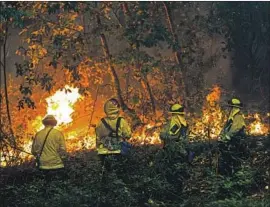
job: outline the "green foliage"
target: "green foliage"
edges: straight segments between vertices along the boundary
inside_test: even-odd
[[[170,33],[169,33],[164,25],[160,23],[161,18],[158,13],[154,13],[156,10],[157,5],[154,1],[153,3],[140,2],[137,4],[128,4],[129,8],[129,12],[126,16],[128,20],[127,19],[126,25],[123,36],[128,40],[129,44],[133,45],[137,48],[143,46],[149,48],[155,46],[161,41],[168,41],[170,37]]]
[[[23,175],[18,174],[17,179],[10,177],[9,182],[0,188],[0,198],[6,206],[98,206],[176,206],[206,206],[210,207],[215,206],[258,206],[265,207],[269,206],[269,194],[262,188],[255,187],[258,182],[255,178],[258,176],[266,176],[265,172],[266,168],[261,168],[260,173],[256,172],[256,167],[251,168],[249,163],[242,163],[242,168],[231,176],[224,176],[216,175],[215,170],[209,163],[207,150],[197,155],[192,164],[188,164],[185,160],[185,156],[179,157],[183,155],[182,148],[175,148],[168,150],[162,150],[155,147],[145,147],[135,147],[128,157],[123,157],[116,162],[113,158],[110,160],[111,166],[111,170],[102,171],[102,163],[97,159],[93,153],[81,153],[70,159],[66,163],[67,168],[65,177],[62,179],[55,179],[51,182],[47,182],[39,177],[29,175],[28,182],[20,181],[20,177],[26,178],[27,174]],[[252,198],[256,194],[264,199]],[[4,170],[1,175],[5,175]]]
[[[24,24],[24,17],[28,14],[24,11],[18,9],[19,7],[19,6],[17,2],[1,2],[0,5],[0,21],[1,23],[5,23],[7,22],[10,24],[14,26],[20,27],[22,28]]]
[[[241,207],[255,207],[253,206],[260,207],[269,207],[269,199],[256,200],[254,199],[238,199],[232,198],[234,199],[228,199],[216,201],[206,205],[206,207],[236,207],[234,206]]]

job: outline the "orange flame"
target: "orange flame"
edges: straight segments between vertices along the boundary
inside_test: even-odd
[[[79,93],[78,88],[74,88],[69,86],[65,86],[65,89],[56,91],[55,94],[47,98],[47,114],[51,114],[55,116],[58,121],[58,125],[57,128],[62,129],[66,137],[67,151],[72,152],[82,150],[89,150],[95,148],[95,137],[94,133],[88,133],[89,129],[86,123],[78,129],[75,125],[72,130],[70,125],[74,124],[74,120],[75,104],[81,99],[83,99]],[[198,114],[188,114],[190,130],[190,139],[216,139],[218,136],[226,120],[226,115],[221,109],[219,103],[221,95],[221,90],[219,86],[214,86],[210,93],[206,96],[206,100],[202,108],[202,113],[200,117]],[[162,143],[159,137],[160,126],[155,125],[154,123],[150,123],[133,133],[131,141],[133,144],[142,145],[159,145]],[[245,118],[255,118],[255,121],[248,125],[247,130],[249,135],[265,135],[269,133],[269,129],[259,114],[250,115]],[[32,127],[37,131],[42,128],[42,123],[41,125],[42,117],[38,115],[32,123]],[[31,150],[32,141],[28,139],[23,139],[20,146],[26,151],[30,152]],[[6,162],[0,153],[0,166],[5,166]],[[29,156],[21,152],[20,157],[24,160],[28,160]],[[266,115],[270,118],[270,112]]]
[[[202,117],[198,118],[192,118],[191,133],[191,137],[195,137],[204,139],[207,138],[217,138],[221,130],[224,123],[224,114],[221,109],[219,105],[220,95],[221,97],[221,91],[220,89],[216,84],[211,91],[206,97],[206,101],[202,109]]]
[[[254,116],[255,120],[249,125],[247,129],[248,129],[248,133],[251,135],[253,135],[257,136],[264,135],[269,133],[269,125],[267,128],[266,124],[263,123],[259,114],[257,113],[255,113]]]
[[[213,106],[220,100],[221,92],[220,87],[219,87],[216,85],[215,85],[212,90],[211,93],[208,94],[206,98],[207,102],[211,105],[209,106]]]

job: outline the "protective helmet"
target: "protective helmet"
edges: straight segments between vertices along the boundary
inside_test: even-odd
[[[183,106],[179,104],[175,104],[171,106],[169,112],[169,113],[178,114],[185,114],[184,110],[184,106]]]
[[[46,125],[55,126],[57,125],[57,121],[53,115],[47,115],[42,121],[42,122],[46,127]]]
[[[228,106],[234,107],[241,108],[243,107],[243,103],[238,99],[236,98],[232,98],[232,99],[228,101]]]
[[[119,113],[120,107],[120,105],[117,99],[113,98],[109,99],[109,100],[105,102],[104,107],[104,112],[108,115],[115,114]]]

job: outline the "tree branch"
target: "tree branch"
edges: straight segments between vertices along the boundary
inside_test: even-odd
[[[112,9],[112,11],[114,15],[117,20],[118,23],[121,28],[123,28],[123,25],[120,20],[115,11]]]
[[[46,23],[50,23],[54,25],[59,26],[61,28],[66,28],[77,32],[82,32],[80,31],[70,27],[65,27],[67,26],[63,27],[64,26],[61,27],[60,24],[57,24],[57,23],[47,19],[45,19],[39,15],[35,16],[37,17]]]
[[[133,109],[129,108],[126,104],[123,98],[122,93],[120,82],[120,81],[113,64],[111,62],[111,55],[107,41],[106,37],[104,33],[100,32],[99,34],[102,47],[104,55],[106,59],[106,61],[109,67],[110,72],[111,72],[114,83],[114,85],[118,99],[119,99],[120,105],[123,110],[123,111],[127,113],[131,119],[133,123],[133,128],[135,128],[142,123],[140,119]],[[96,13],[96,22],[99,29],[103,26],[102,25],[99,13]],[[97,6],[97,2],[95,2],[96,4],[96,8]]]

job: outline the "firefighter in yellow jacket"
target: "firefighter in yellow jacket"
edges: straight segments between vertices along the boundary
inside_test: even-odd
[[[221,134],[220,139],[220,141],[222,141],[226,142],[230,140],[234,137],[239,136],[244,136],[245,134],[245,123],[243,115],[241,111],[241,109],[243,106],[242,102],[238,99],[234,98],[229,101],[228,102],[228,106],[231,108],[229,116],[227,122],[226,122]]]
[[[164,142],[165,146],[168,142],[175,141],[180,141],[181,139],[185,139],[188,126],[184,114],[185,114],[183,106],[179,104],[175,104],[170,107],[169,113],[172,115],[170,119],[166,124],[164,128],[161,130],[160,137]]]
[[[245,121],[241,110],[243,106],[242,102],[238,98],[234,98],[227,102],[230,109],[230,113],[227,121],[224,126],[219,139],[219,147],[220,155],[219,170],[221,174],[230,175],[236,171],[241,167],[241,160],[248,154],[248,150],[247,146],[243,142],[243,138],[245,138]]]
[[[183,154],[186,154],[185,146],[187,141],[186,136],[188,125],[186,120],[185,117],[184,107],[179,104],[175,104],[170,107],[169,114],[171,114],[171,117],[162,130],[161,129],[160,136],[161,140],[163,140],[164,144],[164,148],[166,148],[169,146],[177,146]]]
[[[120,106],[117,100],[113,98],[107,101],[104,105],[104,111],[106,115],[97,125],[96,130],[96,143],[98,155],[100,155],[103,157],[107,155],[120,154],[123,152],[123,143],[125,146],[129,143],[124,142],[130,138],[131,138],[131,129],[129,125],[124,118],[123,118],[119,116],[120,110]]]
[[[35,136],[32,147],[32,154],[36,157],[39,169],[46,173],[49,172],[56,172],[64,168],[63,158],[65,158],[66,153],[66,149],[65,140],[63,134],[58,130],[53,127],[57,125],[57,121],[54,116],[50,115],[47,115],[43,120],[42,122],[45,127],[35,135]]]
[[[164,144],[163,150],[158,153],[156,159],[157,164],[156,165],[159,172],[164,174],[168,182],[171,183],[179,182],[179,179],[188,179],[189,175],[187,169],[187,164],[192,162],[192,152],[188,148],[187,132],[188,126],[185,116],[184,107],[179,104],[175,104],[170,107],[169,112],[170,116],[167,122],[161,130],[160,134],[160,138]],[[181,171],[179,168],[181,165]]]

